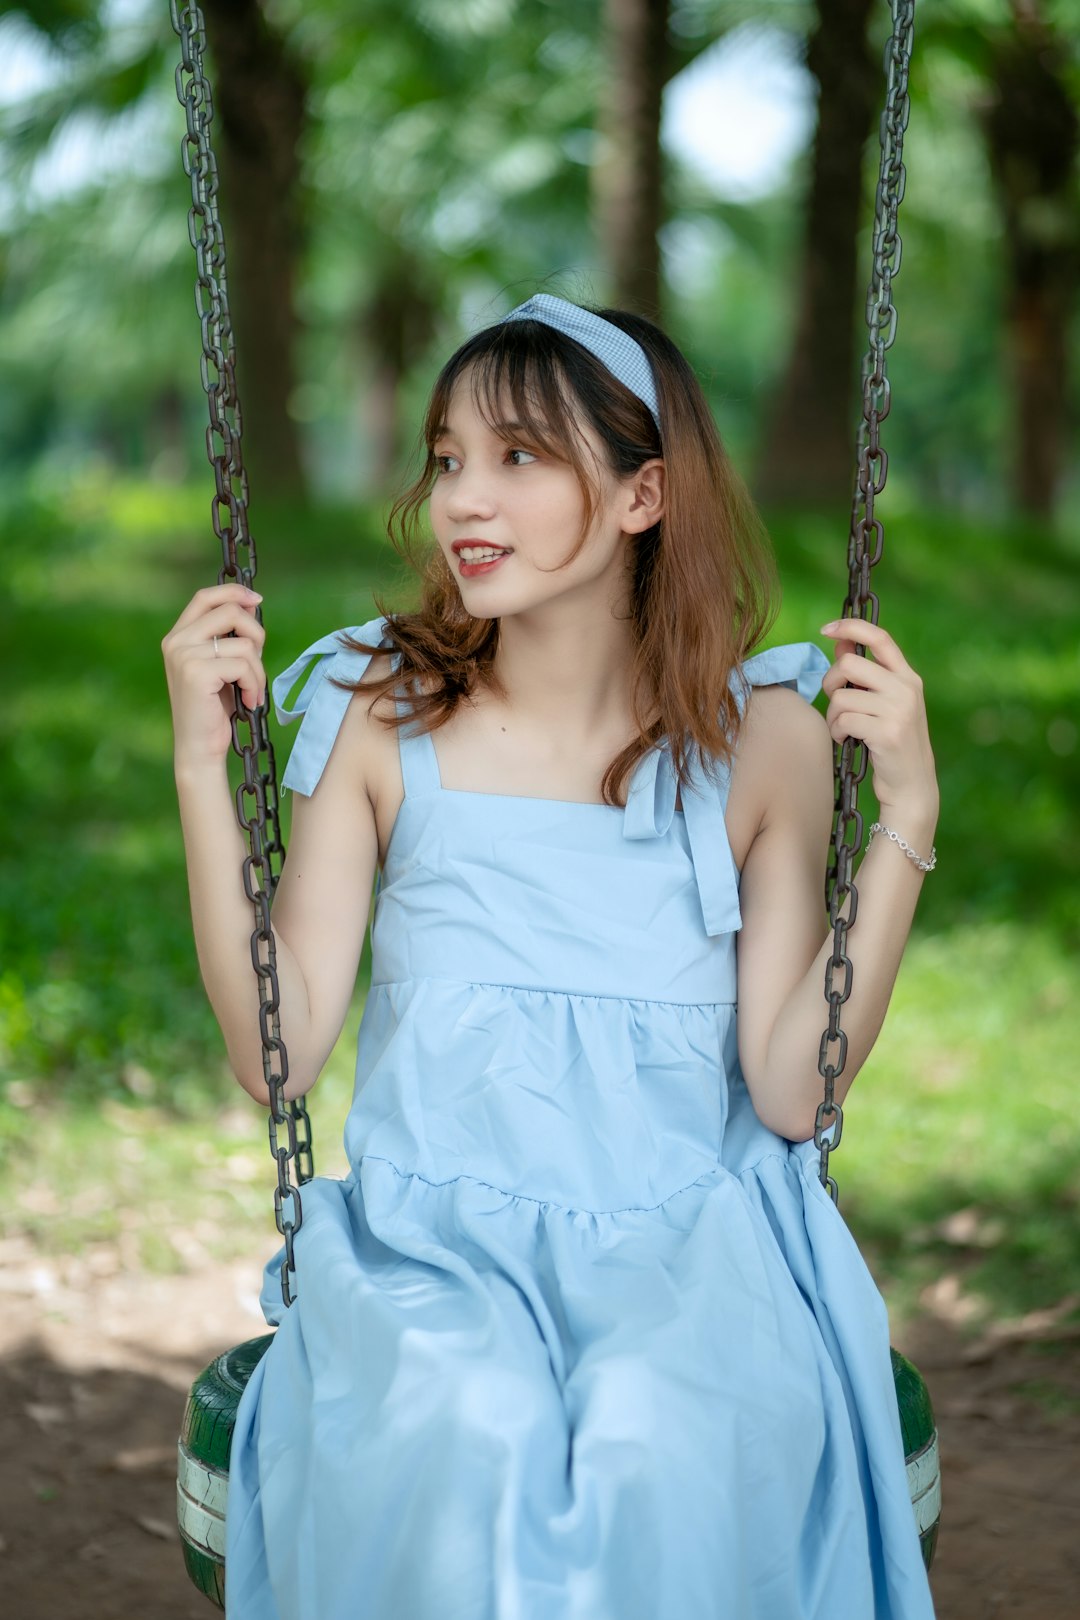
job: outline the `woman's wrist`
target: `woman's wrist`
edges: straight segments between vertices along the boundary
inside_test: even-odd
[[[938,863],[938,850],[930,843],[924,856],[893,828],[882,821],[874,821],[870,831],[870,838],[866,839],[866,849],[870,849],[876,834],[881,833],[882,838],[886,838],[899,849],[901,855],[906,855],[918,872],[932,872]]]
[[[909,842],[917,846],[920,838],[929,845],[937,830],[939,818],[939,802],[911,801],[900,803],[880,803],[877,820],[892,827]]]
[[[198,787],[216,783],[221,780],[228,781],[227,763],[224,757],[209,758],[205,756],[195,758],[177,753],[174,757],[174,777],[178,788]]]
[[[936,851],[933,843],[938,821],[936,809],[896,806],[881,805],[878,818],[872,823],[865,848],[869,849],[875,834],[882,836],[897,844],[900,852],[919,870],[924,872],[936,865]]]

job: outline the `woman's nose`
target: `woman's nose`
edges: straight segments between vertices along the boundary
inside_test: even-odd
[[[462,466],[449,485],[446,500],[447,515],[454,521],[462,521],[470,517],[491,517],[495,510],[495,501],[489,478],[485,476],[483,469],[467,464]]]

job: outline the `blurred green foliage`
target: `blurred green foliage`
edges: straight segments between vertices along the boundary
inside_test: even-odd
[[[449,8],[418,0],[347,6],[340,0],[275,0],[266,9],[309,85],[300,192],[299,381],[292,404],[317,497],[370,497],[371,305],[380,287],[406,281],[435,313],[430,342],[416,344],[399,396],[400,429],[409,435],[431,369],[460,335],[544,282],[574,297],[607,296],[587,213],[597,95],[604,73],[599,0],[475,0]],[[178,49],[163,0],[106,9],[92,0],[30,1],[0,21],[0,49],[34,18],[64,70],[55,84],[0,112],[0,468],[10,478],[37,462],[54,471],[101,452],[126,469],[153,464],[176,476],[199,465],[204,415],[197,391],[197,329],[191,305],[193,259],[184,224],[190,191],[178,158],[183,119],[172,81]],[[986,39],[1010,22],[1008,0],[920,0],[907,138],[898,342],[889,359],[895,398],[886,443],[913,501],[991,515],[1003,511],[1011,451],[1001,236],[978,119],[988,94]],[[771,194],[743,202],[724,196],[669,150],[664,157],[669,220],[662,233],[670,328],[704,377],[725,436],[743,465],[750,465],[770,389],[787,360],[807,161],[805,153]],[[754,33],[787,52],[803,50],[815,17],[811,0],[683,0],[672,8],[675,66]],[[98,177],[73,192],[34,184],[74,140],[98,154]],[[1070,0],[1046,0],[1042,8],[1060,43],[1061,70],[1080,91],[1080,64]],[[865,154],[867,185],[861,261],[869,274],[869,216],[878,153],[872,139]],[[1060,334],[1077,418],[1077,322]],[[889,29],[885,3],[872,16],[875,50]],[[1076,493],[1077,469],[1071,468],[1061,501]]]

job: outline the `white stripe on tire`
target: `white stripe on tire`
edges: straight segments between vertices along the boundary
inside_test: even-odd
[[[919,1534],[924,1533],[939,1519],[941,1510],[941,1487],[938,1437],[936,1428],[928,1444],[907,1463],[907,1472],[909,1489]]]
[[[228,1477],[197,1459],[181,1442],[178,1447],[177,1492],[177,1517],[180,1533],[191,1545],[217,1561],[223,1560],[225,1552],[225,1518],[228,1484]]]

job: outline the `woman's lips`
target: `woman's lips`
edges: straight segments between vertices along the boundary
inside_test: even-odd
[[[459,570],[462,577],[469,578],[474,577],[491,572],[512,553],[506,550],[500,556],[487,560],[475,562],[468,562],[459,556]]]

